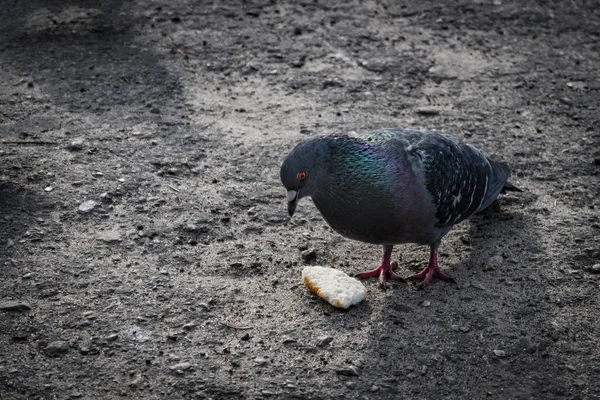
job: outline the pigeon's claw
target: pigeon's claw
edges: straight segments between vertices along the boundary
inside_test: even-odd
[[[356,274],[355,277],[357,277],[363,279],[369,278],[375,276],[377,276],[383,273],[383,265],[380,265],[378,268]]]
[[[449,276],[441,271],[438,265],[437,258],[437,251],[434,247],[431,250],[430,260],[427,266],[420,272],[416,274],[411,275],[408,279],[423,279],[423,281],[419,284],[417,289],[422,289],[436,276],[440,279],[447,282],[455,283],[454,279]]]
[[[376,276],[379,276],[378,280],[380,285],[384,286],[387,279],[394,280],[404,280],[399,276],[392,271],[398,267],[397,262],[393,262],[389,264],[382,263],[378,268],[360,273],[354,276],[364,279]]]
[[[418,290],[424,288],[433,278],[435,276],[444,281],[454,283],[456,282],[453,278],[442,272],[437,264],[433,265],[429,264],[420,272],[411,276],[407,279],[424,279],[418,286]]]
[[[381,287],[385,289],[385,283],[387,279],[394,280],[400,280],[404,281],[405,280],[392,271],[398,267],[397,262],[390,262],[391,255],[393,246],[389,245],[385,245],[382,260],[380,266],[376,269],[360,273],[355,276],[362,279],[378,276],[378,281]]]

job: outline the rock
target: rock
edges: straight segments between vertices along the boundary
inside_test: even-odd
[[[571,105],[573,104],[572,100],[566,97],[562,97],[558,100],[562,103],[566,105]]]
[[[66,148],[71,151],[79,151],[83,149],[84,147],[84,141],[82,138],[78,138],[71,141],[71,142]]]
[[[245,341],[251,340],[250,339],[251,337],[249,333],[245,333],[240,339],[240,340]]]
[[[264,358],[260,357],[258,357],[254,359],[254,361],[257,365],[262,366],[267,364],[268,362],[268,360]]]
[[[175,364],[169,367],[170,370],[179,374],[183,373],[185,371],[192,369],[192,364],[188,362],[184,362],[176,364]]]
[[[596,264],[590,267],[590,272],[595,273],[600,273],[600,264]]]
[[[585,82],[579,81],[575,81],[573,82],[569,82],[565,84],[570,88],[575,89],[584,89],[588,86],[587,85]]]
[[[184,336],[186,334],[182,331],[171,331],[166,334],[167,339],[169,340],[176,341],[180,336]]]
[[[287,336],[283,336],[281,339],[281,341],[283,344],[287,344],[296,343],[297,341],[297,340],[291,337]]]
[[[98,204],[93,200],[86,200],[88,201],[84,201],[78,208],[78,211],[81,213],[86,214],[92,211]]]
[[[68,342],[60,340],[52,342],[44,349],[44,350],[47,355],[53,357],[59,356],[68,352],[69,348],[69,346]]]
[[[504,357],[506,356],[506,352],[503,350],[494,349],[493,352],[497,357]]]
[[[483,267],[483,271],[488,271],[493,270],[501,266],[504,261],[504,259],[501,254],[500,256],[499,254],[491,257],[487,259],[484,263]]]
[[[139,387],[143,380],[143,377],[140,375],[136,375],[134,379],[129,382],[128,386],[136,388]]]
[[[96,319],[97,317],[94,311],[89,310],[82,313],[82,316],[89,319]]]
[[[47,186],[49,187],[46,187],[43,189],[47,192],[49,192],[53,190],[53,187],[51,186]]]
[[[424,307],[428,307],[431,306],[431,302],[427,300],[424,301],[420,304]]]
[[[315,249],[310,249],[301,252],[301,256],[304,262],[309,262],[314,260],[317,258],[317,254]]]
[[[189,331],[194,329],[197,325],[195,322],[191,322],[184,324],[182,328],[185,330]]]
[[[119,337],[119,335],[115,333],[105,337],[105,340],[110,342],[112,341],[116,341]]]
[[[259,71],[259,68],[253,65],[247,64],[245,69],[242,71],[242,75],[250,75]]]
[[[331,343],[334,339],[332,336],[327,336],[319,338],[319,343],[318,341],[317,346],[322,348],[325,347]]]
[[[119,231],[115,230],[111,230],[107,231],[101,232],[97,234],[97,239],[102,241],[106,243],[115,243],[121,241],[121,235]]]
[[[440,110],[438,109],[433,108],[429,107],[420,107],[415,110],[415,111],[417,114],[425,116],[435,116],[440,114]]]
[[[111,203],[114,201],[108,192],[103,192],[105,193],[100,194],[100,198],[103,203]]]
[[[359,372],[357,367],[353,366],[345,366],[340,368],[336,369],[336,373],[339,375],[348,376],[359,376]]]
[[[5,311],[26,311],[31,310],[31,306],[28,302],[20,301],[6,301],[4,302],[0,302],[0,310]]]

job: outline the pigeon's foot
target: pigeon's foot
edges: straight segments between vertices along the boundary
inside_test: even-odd
[[[362,279],[370,278],[374,276],[379,276],[378,280],[380,285],[384,285],[387,279],[394,280],[402,280],[402,278],[392,271],[398,267],[398,265],[396,262],[385,264],[382,263],[378,268],[357,274],[356,276]]]
[[[423,281],[418,285],[418,289],[421,289],[427,285],[432,279],[435,276],[444,281],[450,282],[454,283],[455,282],[453,278],[442,272],[437,264],[433,265],[429,264],[420,272],[409,277],[409,279],[423,279]]]
[[[418,285],[418,289],[421,289],[427,285],[432,279],[435,276],[444,281],[449,282],[455,283],[454,279],[444,273],[442,273],[438,265],[437,254],[436,247],[432,246],[430,254],[430,259],[428,265],[420,272],[409,277],[408,279],[423,279],[423,281]]]

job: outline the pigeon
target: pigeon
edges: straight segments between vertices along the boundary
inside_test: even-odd
[[[280,172],[280,178],[287,191],[287,205],[290,218],[294,214],[298,201],[305,197],[310,197],[326,222],[338,233],[347,238],[384,247],[379,268],[357,274],[361,278],[377,277],[383,287],[387,279],[401,279],[394,271],[399,265],[390,261],[394,245],[410,243],[430,246],[429,263],[422,271],[409,277],[411,279],[422,279],[419,289],[428,284],[434,276],[442,280],[454,282],[452,278],[440,270],[438,263],[438,248],[442,239],[455,225],[488,207],[502,193],[508,190],[522,191],[507,181],[511,172],[507,164],[490,160],[478,149],[449,134],[400,128],[391,128],[358,134],[336,134],[309,138],[299,143],[284,160]]]

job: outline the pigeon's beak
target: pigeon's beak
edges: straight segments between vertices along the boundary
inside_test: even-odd
[[[298,191],[294,190],[289,190],[287,193],[288,208],[288,212],[290,216],[294,216],[293,215],[295,211],[298,200]]]

